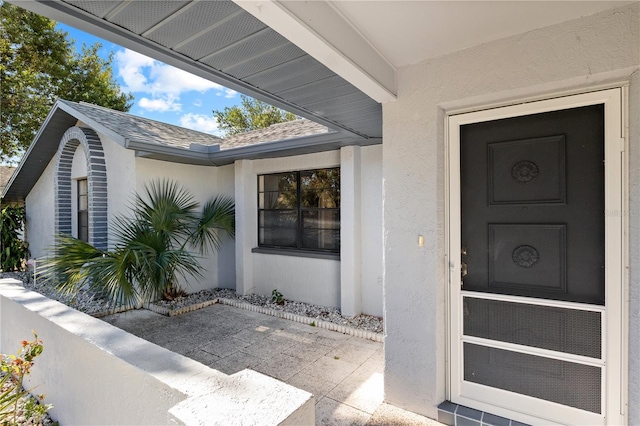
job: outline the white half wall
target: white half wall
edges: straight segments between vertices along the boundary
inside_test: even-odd
[[[105,322],[82,313],[21,287],[19,280],[0,280],[0,353],[17,354],[22,340],[32,340],[32,329],[43,342],[44,347],[25,383],[27,390],[36,387],[34,393],[46,395],[45,402],[55,404],[49,414],[62,424],[87,425],[118,424],[123,425],[202,425],[206,424],[229,425],[263,424],[268,425],[313,425],[315,421],[315,401],[312,394],[251,370],[246,369],[230,376],[132,335]]]
[[[384,237],[385,353],[385,398],[390,403],[433,418],[437,417],[437,405],[445,399],[447,315],[446,302],[447,267],[445,259],[445,113],[513,103],[554,94],[584,91],[630,81],[632,112],[630,132],[631,226],[629,235],[633,258],[630,269],[631,287],[630,321],[629,424],[640,424],[640,374],[639,347],[640,314],[638,248],[640,244],[637,216],[640,206],[638,193],[640,162],[637,152],[640,142],[638,124],[638,68],[640,64],[640,3],[635,4],[489,43],[398,70],[398,101],[383,105]],[[417,243],[419,234],[426,237],[425,246],[419,247]]]

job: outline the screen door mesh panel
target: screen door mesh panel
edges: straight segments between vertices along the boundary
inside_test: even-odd
[[[579,355],[601,359],[602,330],[601,317],[600,312],[586,311],[483,299],[468,297],[464,297],[464,334],[466,335]]]
[[[573,407],[595,413],[601,414],[601,369],[596,367],[493,348],[468,343],[464,343],[464,377],[466,381],[501,389]]]

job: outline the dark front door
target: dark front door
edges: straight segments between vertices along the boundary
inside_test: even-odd
[[[462,125],[460,129],[461,240],[463,269],[462,288],[462,369],[465,382],[555,403],[592,413],[602,413],[602,370],[597,363],[602,361],[602,306],[605,302],[604,153],[604,105],[594,105],[493,121]]]
[[[467,265],[467,274],[463,279],[463,289],[468,290],[604,305],[604,105],[585,107],[468,125],[461,127],[462,245],[465,252],[462,259]]]

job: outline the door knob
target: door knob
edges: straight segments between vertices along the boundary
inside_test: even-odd
[[[468,271],[466,262],[461,262],[461,275],[463,278],[467,275]]]

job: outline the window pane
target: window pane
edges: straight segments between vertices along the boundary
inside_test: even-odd
[[[259,227],[264,228],[288,228],[297,229],[297,212],[294,210],[266,210],[260,211],[259,218]]]
[[[302,212],[302,227],[308,229],[340,229],[340,211],[336,209],[326,210],[320,209],[318,210],[306,210]]]
[[[339,251],[340,245],[340,230],[328,230],[308,229],[304,229],[302,239],[302,248],[307,249],[316,249],[332,251],[336,252]]]
[[[340,194],[339,190],[333,189],[319,189],[317,190],[303,190],[301,196],[301,203],[302,207],[329,208],[340,208]]]
[[[259,233],[259,245],[268,246],[288,247],[293,248],[297,247],[296,238],[296,229],[280,228],[260,228]]]
[[[84,211],[78,211],[78,239],[88,243],[88,211]]]
[[[78,206],[78,210],[81,211],[88,210],[88,190],[87,179],[82,179],[77,181]]]
[[[295,191],[267,191],[259,194],[259,209],[293,209],[297,208],[297,195]]]
[[[295,191],[297,187],[296,184],[296,172],[292,173],[288,173],[276,174],[260,176],[260,177],[263,182],[260,186],[260,191]]]
[[[339,252],[340,242],[340,168],[331,168],[258,176],[259,234],[259,244],[265,246],[275,246]],[[298,223],[299,214],[303,223]]]
[[[87,195],[88,191],[88,183],[87,179],[81,179],[77,181],[78,183],[78,194],[81,195]]]

